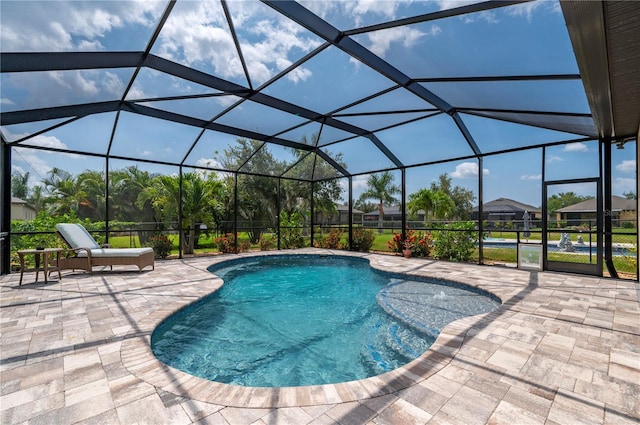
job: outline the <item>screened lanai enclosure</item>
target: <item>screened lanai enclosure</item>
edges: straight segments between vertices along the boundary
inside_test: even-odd
[[[336,249],[395,252],[410,247],[414,256],[637,279],[638,214],[638,138],[640,114],[640,2],[521,1],[7,1],[0,2],[2,175],[1,192],[2,275],[13,270],[16,250],[41,246],[62,246],[54,231],[56,222],[81,222],[98,239],[116,246],[153,246],[159,257],[317,246]]]

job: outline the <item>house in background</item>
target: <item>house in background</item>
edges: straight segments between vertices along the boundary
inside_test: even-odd
[[[596,199],[593,198],[556,210],[556,219],[559,221],[565,221],[568,226],[578,226],[584,224],[591,224],[590,228],[596,226],[596,215],[597,211],[596,204]],[[637,200],[633,199],[628,199],[618,196],[613,195],[611,201],[612,206],[610,212],[604,212],[612,216],[613,226],[624,226],[624,223],[631,223],[627,225],[635,228],[637,225]]]
[[[11,199],[11,220],[32,220],[36,218],[37,213],[36,209],[25,201],[19,198],[13,197]]]
[[[490,227],[505,223],[522,223],[524,213],[528,212],[533,227],[539,227],[542,220],[542,209],[507,198],[499,198],[482,205],[482,221],[488,221]],[[474,207],[472,215],[472,220],[478,220],[479,216],[479,207]]]
[[[336,204],[336,210],[332,213],[328,213],[321,211],[315,211],[315,223],[322,225],[349,225],[349,215],[348,206]],[[362,221],[364,212],[357,209],[353,209],[353,223],[361,223]]]
[[[402,221],[402,214],[401,210],[399,206],[391,206],[382,208],[384,209],[383,221]],[[364,220],[368,222],[373,221],[378,222],[379,213],[377,206],[375,210],[364,214]],[[417,222],[418,221],[425,221],[425,216],[424,211],[420,210],[415,218]]]

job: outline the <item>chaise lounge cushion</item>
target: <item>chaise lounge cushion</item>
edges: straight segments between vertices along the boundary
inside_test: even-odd
[[[61,267],[64,268],[83,269],[90,272],[94,266],[133,265],[137,266],[140,271],[147,266],[151,266],[154,270],[154,259],[155,257],[153,248],[148,247],[142,248],[122,248],[118,249],[101,247],[82,225],[70,223],[61,223],[56,225],[59,234],[75,253],[74,257],[67,257],[60,259]]]
[[[122,249],[110,248],[103,248],[91,249],[92,257],[100,258],[101,257],[138,257],[143,254],[148,253],[153,253],[153,249],[149,247],[144,248],[126,248]],[[78,252],[78,257],[87,257],[88,253],[84,250]]]
[[[64,239],[69,245],[73,249],[85,248],[90,249],[99,249],[100,247],[94,239],[83,226],[77,224],[65,223],[61,223],[56,225],[58,232],[64,235]]]

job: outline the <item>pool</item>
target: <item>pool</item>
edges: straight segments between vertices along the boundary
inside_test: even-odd
[[[421,355],[434,342],[443,326],[460,317],[493,311],[499,304],[496,300],[453,283],[441,282],[434,283],[409,281],[401,275],[380,272],[371,268],[366,260],[351,257],[306,255],[274,255],[228,261],[209,267],[210,271],[223,278],[225,282],[221,289],[177,312],[161,323],[153,332],[151,344],[154,355],[163,362],[187,373],[217,382],[254,387],[277,387],[328,384],[363,379],[401,367]],[[437,320],[430,321],[405,309],[394,301],[407,289],[398,283],[435,287],[435,296],[426,297],[437,302]],[[451,301],[461,298],[465,300],[464,308],[446,307],[445,298]]]

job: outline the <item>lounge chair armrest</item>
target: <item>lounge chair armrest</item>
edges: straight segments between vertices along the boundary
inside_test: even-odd
[[[91,249],[87,248],[70,248],[66,251],[69,252],[74,252],[74,254],[76,257],[78,253],[82,251],[85,251],[90,262],[92,257]]]

